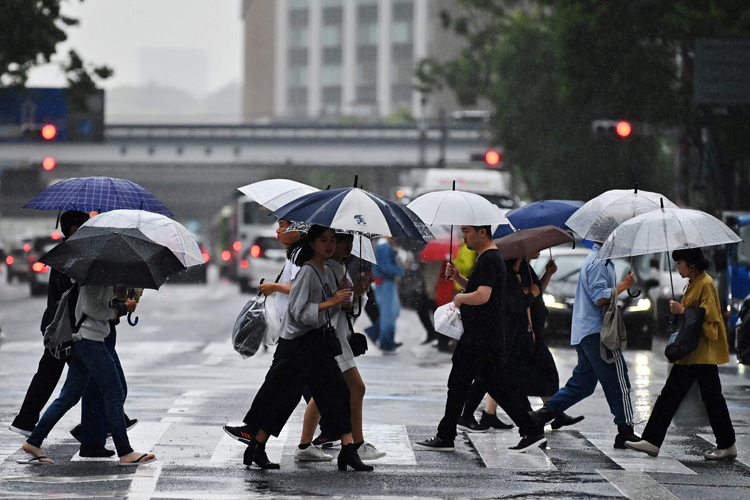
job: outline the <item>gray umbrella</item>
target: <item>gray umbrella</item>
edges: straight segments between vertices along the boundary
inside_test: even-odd
[[[600,242],[604,242],[611,233],[621,224],[627,220],[645,213],[658,209],[662,206],[661,202],[663,198],[665,208],[676,208],[678,207],[661,194],[645,191],[639,191],[636,184],[635,190],[610,190],[587,202],[568,219],[565,224],[584,239]]]

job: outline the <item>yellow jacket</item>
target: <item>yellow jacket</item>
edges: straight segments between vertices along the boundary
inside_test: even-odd
[[[729,362],[728,344],[724,320],[721,313],[719,296],[714,281],[707,273],[703,272],[696,278],[690,281],[681,303],[685,308],[692,308],[701,307],[705,309],[706,313],[703,325],[703,334],[695,351],[675,363],[683,365],[704,364],[724,364]]]
[[[477,252],[468,249],[468,248],[464,242],[460,247],[453,261],[453,262],[461,275],[468,278],[473,268],[477,258]],[[460,291],[463,289],[456,283],[454,283],[456,289]]]

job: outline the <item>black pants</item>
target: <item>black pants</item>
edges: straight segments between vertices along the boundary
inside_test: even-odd
[[[52,356],[46,348],[39,362],[37,372],[33,377],[20,410],[18,414],[15,418],[12,425],[21,429],[28,430],[33,430],[39,420],[41,412],[49,400],[60,378],[66,363]]]
[[[473,418],[474,414],[481,402],[487,392],[487,388],[480,376],[479,378],[475,379],[470,388],[465,401],[465,405],[463,411],[462,418]],[[510,389],[517,392],[518,396],[526,411],[532,411],[532,408],[526,396],[514,388]]]
[[[319,409],[321,416],[334,436],[351,433],[350,396],[348,386],[334,358],[324,343],[322,328],[308,332],[298,339],[293,340],[279,339],[273,363],[244,420],[247,425],[254,429],[261,429],[277,437],[299,402],[307,386]]]
[[[543,433],[543,429],[533,425],[528,412],[521,398],[517,392],[508,387],[502,374],[502,354],[481,346],[466,345],[460,341],[452,358],[453,365],[448,382],[448,395],[446,405],[445,414],[439,425],[437,434],[440,439],[447,440],[454,440],[456,436],[456,426],[463,412],[467,395],[474,380],[480,376],[486,385],[487,391],[519,428],[519,433],[523,436]]]
[[[722,391],[717,365],[674,365],[664,386],[655,404],[650,417],[641,438],[656,446],[661,446],[664,440],[668,428],[680,404],[690,388],[696,380],[717,442],[717,448],[724,449],[731,447],[735,442],[735,434],[726,403]]]

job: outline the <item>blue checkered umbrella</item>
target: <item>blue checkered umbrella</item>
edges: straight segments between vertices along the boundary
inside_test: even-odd
[[[40,193],[22,208],[34,208],[38,210],[69,210],[105,212],[118,209],[125,209],[142,210],[169,216],[173,215],[153,194],[138,184],[124,179],[97,176],[99,177],[74,178],[61,181],[56,183]]]

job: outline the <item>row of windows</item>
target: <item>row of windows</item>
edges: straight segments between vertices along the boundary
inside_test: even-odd
[[[289,88],[287,93],[289,113],[293,115],[303,115],[307,114],[308,95],[308,89],[304,87],[299,87],[295,88]],[[322,99],[323,113],[334,115],[340,113],[342,101],[342,88],[339,86],[322,87]],[[392,88],[392,101],[394,106],[405,105],[410,105],[412,96],[412,88],[408,85],[394,85]],[[369,85],[363,85],[356,88],[356,103],[377,105],[377,90],[375,86]]]

